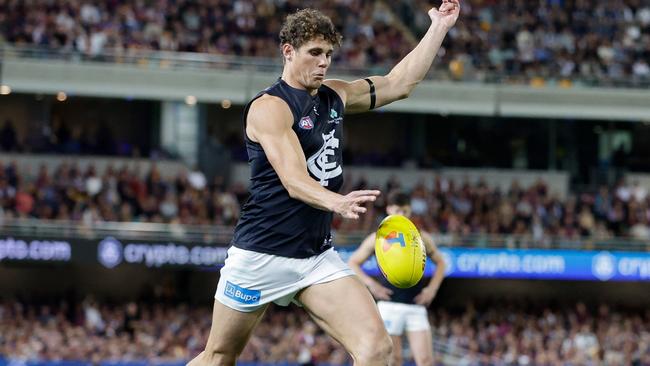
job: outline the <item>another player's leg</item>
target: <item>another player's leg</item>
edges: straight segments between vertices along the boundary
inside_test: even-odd
[[[393,353],[392,362],[389,366],[402,366],[403,362],[403,356],[402,352],[403,350],[402,337],[400,336],[391,335],[391,337],[393,345]]]
[[[377,305],[381,318],[383,319],[384,325],[393,342],[393,355],[390,366],[401,366],[403,363],[403,346],[402,337],[405,331],[407,314],[403,310],[402,304],[385,301],[379,301]]]
[[[432,336],[430,328],[425,329],[427,330],[411,331],[407,332],[407,336],[410,348],[417,366],[429,366],[433,365],[433,345]]]
[[[215,300],[212,321],[212,325],[205,350],[187,364],[190,366],[210,366],[225,365],[230,366],[235,365],[237,358],[244,348],[250,337],[253,330],[260,320],[266,309],[268,304],[252,312],[242,312],[232,309]]]
[[[387,365],[391,357],[392,343],[377,309],[375,302],[366,287],[354,276],[347,276],[330,282],[313,285],[303,290],[298,294],[297,298],[316,322],[329,334],[341,343],[352,356],[356,366]]]

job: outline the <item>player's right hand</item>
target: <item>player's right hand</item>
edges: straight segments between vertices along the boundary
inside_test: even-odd
[[[433,24],[440,24],[444,26],[448,30],[453,27],[457,20],[460,12],[460,0],[442,0],[442,5],[438,8],[433,8],[429,10],[428,14],[432,20]]]
[[[366,208],[362,206],[367,202],[373,202],[380,193],[378,190],[361,190],[357,191],[353,191],[346,195],[341,197],[340,201],[335,206],[333,211],[338,214],[339,214],[345,218],[352,219],[359,219],[359,214],[366,213]]]
[[[375,299],[380,300],[390,300],[390,297],[393,293],[393,291],[387,288],[376,282],[373,282],[369,287],[369,289],[371,293]]]

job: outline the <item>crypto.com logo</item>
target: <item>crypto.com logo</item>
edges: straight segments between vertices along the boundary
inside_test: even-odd
[[[112,237],[107,237],[101,241],[98,246],[98,259],[101,264],[108,268],[113,268],[121,263],[123,258],[123,249],[122,245],[119,241]]]

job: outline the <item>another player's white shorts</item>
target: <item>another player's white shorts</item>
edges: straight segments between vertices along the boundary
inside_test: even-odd
[[[377,305],[385,326],[390,335],[400,336],[407,332],[420,331],[430,329],[426,308],[422,305],[400,303],[384,301],[379,301]]]
[[[289,305],[292,301],[300,305],[294,298],[299,291],[312,285],[329,282],[347,276],[353,275],[352,270],[341,259],[336,251],[332,248],[316,256],[302,259],[277,256],[242,249],[232,246],[228,251],[228,255],[224,266],[221,270],[215,299],[233,309],[244,312],[252,312],[271,302],[284,306]]]

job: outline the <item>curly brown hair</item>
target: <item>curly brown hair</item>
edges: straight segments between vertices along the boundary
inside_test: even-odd
[[[279,34],[280,42],[280,46],[288,43],[294,47],[298,48],[310,41],[320,36],[325,40],[336,46],[340,46],[342,37],[337,31],[330,18],[319,11],[314,9],[303,9],[287,16]]]

